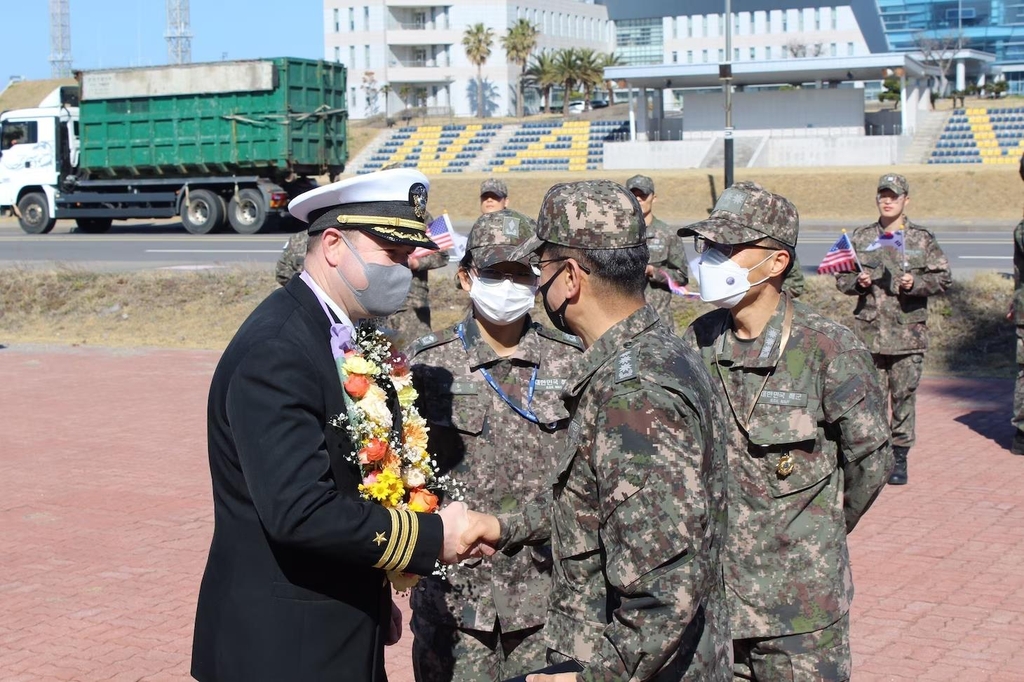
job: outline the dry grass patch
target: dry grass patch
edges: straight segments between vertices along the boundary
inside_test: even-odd
[[[193,272],[165,271],[130,273],[97,273],[71,269],[49,271],[13,269],[0,274],[0,343],[48,343],[118,347],[223,348],[249,313],[277,286],[269,270],[239,268]],[[1012,282],[1003,276],[985,272],[966,282],[957,281],[946,295],[930,298],[931,349],[926,356],[926,368],[931,374],[1012,377],[1016,371],[1014,326],[1004,318],[1012,296]],[[442,329],[461,319],[469,305],[467,295],[456,287],[449,271],[432,271],[431,276],[432,317],[435,329]],[[850,327],[855,299],[837,292],[832,277],[810,276],[802,301]],[[698,302],[680,301],[675,312],[679,330],[712,307]],[[547,320],[539,302],[533,312],[538,320]]]

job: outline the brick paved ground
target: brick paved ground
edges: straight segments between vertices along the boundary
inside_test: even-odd
[[[211,507],[205,449],[204,411],[208,381],[218,354],[199,352],[16,348],[0,350],[0,669],[0,680],[179,680],[187,677],[194,602],[211,531]],[[919,406],[920,443],[911,451],[910,486],[886,490],[851,538],[857,593],[853,617],[855,680],[1024,680],[1020,656],[1024,639],[1024,459],[1008,455],[1010,382],[927,379]],[[409,637],[388,653],[392,682],[410,682]]]

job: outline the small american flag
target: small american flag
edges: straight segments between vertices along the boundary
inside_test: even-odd
[[[817,268],[818,274],[830,274],[846,272],[855,272],[859,269],[857,256],[845,231],[838,240],[831,247]]]
[[[666,269],[661,269],[660,271],[664,276],[669,289],[672,294],[681,296],[685,298],[697,299],[699,298],[699,294],[690,291],[683,285],[678,284],[671,276]]]
[[[447,212],[442,214],[426,227],[426,235],[438,246],[438,250],[443,251],[452,249],[455,245],[452,234],[453,230]],[[409,257],[420,258],[435,252],[435,250],[421,247],[415,250]]]

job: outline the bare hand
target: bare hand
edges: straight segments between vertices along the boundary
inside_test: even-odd
[[[526,676],[526,682],[576,682],[577,678],[577,673],[559,673],[557,674],[534,674]]]
[[[453,502],[442,509],[438,514],[442,518],[444,537],[443,547],[439,558],[442,563],[452,564],[460,562],[459,549],[461,537],[466,531],[469,525],[468,507],[463,502]]]
[[[909,273],[905,273],[900,277],[899,282],[899,286],[901,290],[907,291],[911,290],[914,284],[914,279],[913,275]]]
[[[410,270],[415,271],[419,269],[420,265],[420,260],[418,257],[410,256],[407,260],[407,266]]]
[[[391,607],[391,615],[388,633],[385,642],[388,646],[396,644],[401,638],[403,627],[403,614],[397,605],[392,602]]]
[[[870,274],[867,271],[863,270],[858,274],[856,281],[857,285],[863,288],[869,288],[872,283],[872,279]]]
[[[458,551],[460,556],[468,557],[491,556],[495,553],[495,545],[499,542],[501,531],[500,524],[497,518],[491,515],[473,511],[468,511],[469,524],[460,539]]]

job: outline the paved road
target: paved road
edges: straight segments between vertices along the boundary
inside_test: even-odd
[[[15,220],[3,217],[0,221],[0,267],[13,265],[48,266],[58,263],[107,270],[131,270],[161,268],[204,268],[238,264],[271,265],[276,261],[288,235],[281,233],[248,236],[235,234],[189,235],[177,221],[140,222],[115,226],[110,233],[99,235],[78,234],[70,231],[69,223],[61,223],[48,235],[28,235],[22,232]],[[965,277],[978,270],[1012,271],[1012,224],[999,231],[994,226],[949,223],[941,226],[949,229],[938,230],[940,241],[950,260],[955,276]],[[838,235],[840,229],[835,222],[807,222],[803,228],[798,255],[807,272],[811,272]],[[464,233],[470,226],[459,224],[455,228]]]
[[[0,421],[0,682],[187,680],[196,595],[209,546],[213,520],[205,435],[205,398],[219,352],[15,347],[0,351],[0,377],[8,396]],[[858,682],[1019,682],[1024,679],[1019,655],[1024,646],[1024,458],[1008,454],[1012,381],[926,378],[919,392],[918,442],[910,454],[910,486],[885,489],[849,539],[857,593],[851,614],[854,679]],[[409,629],[386,655],[390,681],[412,682]]]

